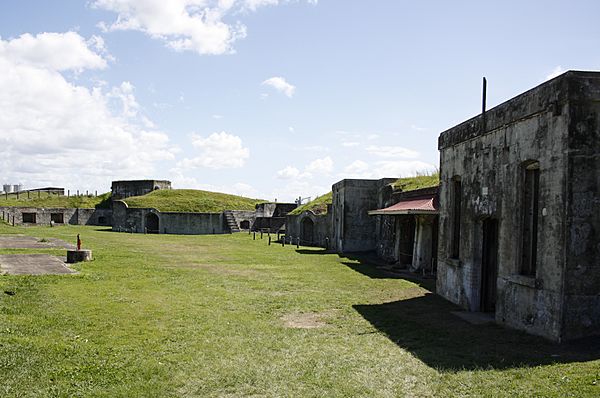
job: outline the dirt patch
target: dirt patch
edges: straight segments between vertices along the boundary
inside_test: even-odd
[[[0,236],[0,249],[43,249],[56,248],[75,249],[75,246],[59,239],[53,238],[48,238],[42,239],[30,236],[16,235],[11,236]]]
[[[322,319],[326,318],[326,314],[318,313],[293,313],[284,315],[281,319],[286,327],[290,328],[305,329],[309,329],[320,328],[325,326],[328,324]]]
[[[64,260],[59,257],[43,254],[21,254],[17,255],[0,255],[0,273],[15,275],[35,275],[58,274],[71,274],[76,272],[65,265]]]

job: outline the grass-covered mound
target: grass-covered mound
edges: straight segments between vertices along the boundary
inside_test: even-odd
[[[307,203],[298,207],[288,214],[292,215],[296,215],[300,214],[305,211],[311,211],[317,215],[323,215],[327,214],[327,205],[332,203],[332,192],[322,195]]]
[[[173,190],[157,190],[145,195],[126,198],[124,200],[129,207],[138,208],[154,208],[160,211],[217,213],[227,210],[254,210],[256,204],[265,202],[264,200],[247,198],[235,195],[198,190],[186,189],[175,189]]]
[[[38,192],[30,192],[28,197],[27,193],[20,193],[18,200],[16,194],[8,194],[8,198],[4,195],[0,195],[0,206],[19,207],[54,208],[110,208],[110,199],[111,193],[109,192],[96,196],[72,196],[68,197],[63,195],[51,194],[44,192],[40,192],[38,197]]]
[[[400,178],[392,184],[394,190],[403,192],[416,190],[418,189],[434,187],[439,185],[439,172],[429,174],[425,175],[420,175],[412,177],[408,177]]]

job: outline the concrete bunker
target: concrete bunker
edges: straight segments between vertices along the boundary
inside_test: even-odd
[[[438,258],[437,293],[467,310],[491,313],[496,322],[556,341],[575,339],[600,334],[600,246],[598,242],[600,227],[600,132],[600,73],[569,71],[442,133],[439,138],[440,162],[440,222]]]

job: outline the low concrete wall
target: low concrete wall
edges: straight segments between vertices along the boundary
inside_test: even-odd
[[[288,215],[286,218],[286,236],[291,237],[294,244],[299,237],[301,245],[331,248],[331,228],[332,224],[331,217],[331,213],[320,215],[316,215],[310,211],[305,211],[297,215]]]
[[[229,233],[222,213],[196,213],[174,212],[161,212],[152,208],[129,208],[125,202],[121,201],[113,201],[113,230],[123,232],[145,233],[153,230],[152,220],[158,219],[157,232],[163,234],[189,234],[193,235],[208,234],[218,234]]]
[[[111,225],[112,221],[112,209],[74,208],[46,208],[24,207],[0,207],[0,213],[5,221],[12,223],[14,218],[14,225],[30,224],[43,225],[50,225],[54,213],[56,221],[58,215],[62,215],[62,223],[55,221],[55,224],[88,225]],[[28,223],[23,221],[23,213],[35,214],[35,223]]]

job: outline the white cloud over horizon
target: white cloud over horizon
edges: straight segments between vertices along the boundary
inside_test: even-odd
[[[92,39],[86,40],[75,32],[61,33],[44,33],[34,36],[26,34],[11,40],[0,40],[0,161],[5,180],[21,182],[29,186],[55,185],[83,189],[105,186],[110,178],[149,178],[155,173],[155,162],[173,159],[176,148],[171,145],[168,135],[154,128],[151,121],[139,113],[133,85],[127,81],[113,88],[100,84],[90,88],[68,81],[62,73],[66,71],[80,72],[86,69],[104,69],[110,55],[105,55],[102,40]]]
[[[199,151],[199,155],[192,158],[185,158],[177,163],[177,168],[184,169],[204,168],[215,169],[215,170],[237,168],[243,167],[250,154],[249,149],[243,146],[241,137],[222,131],[218,133],[212,133],[207,138],[196,134],[192,135],[192,146]]]

